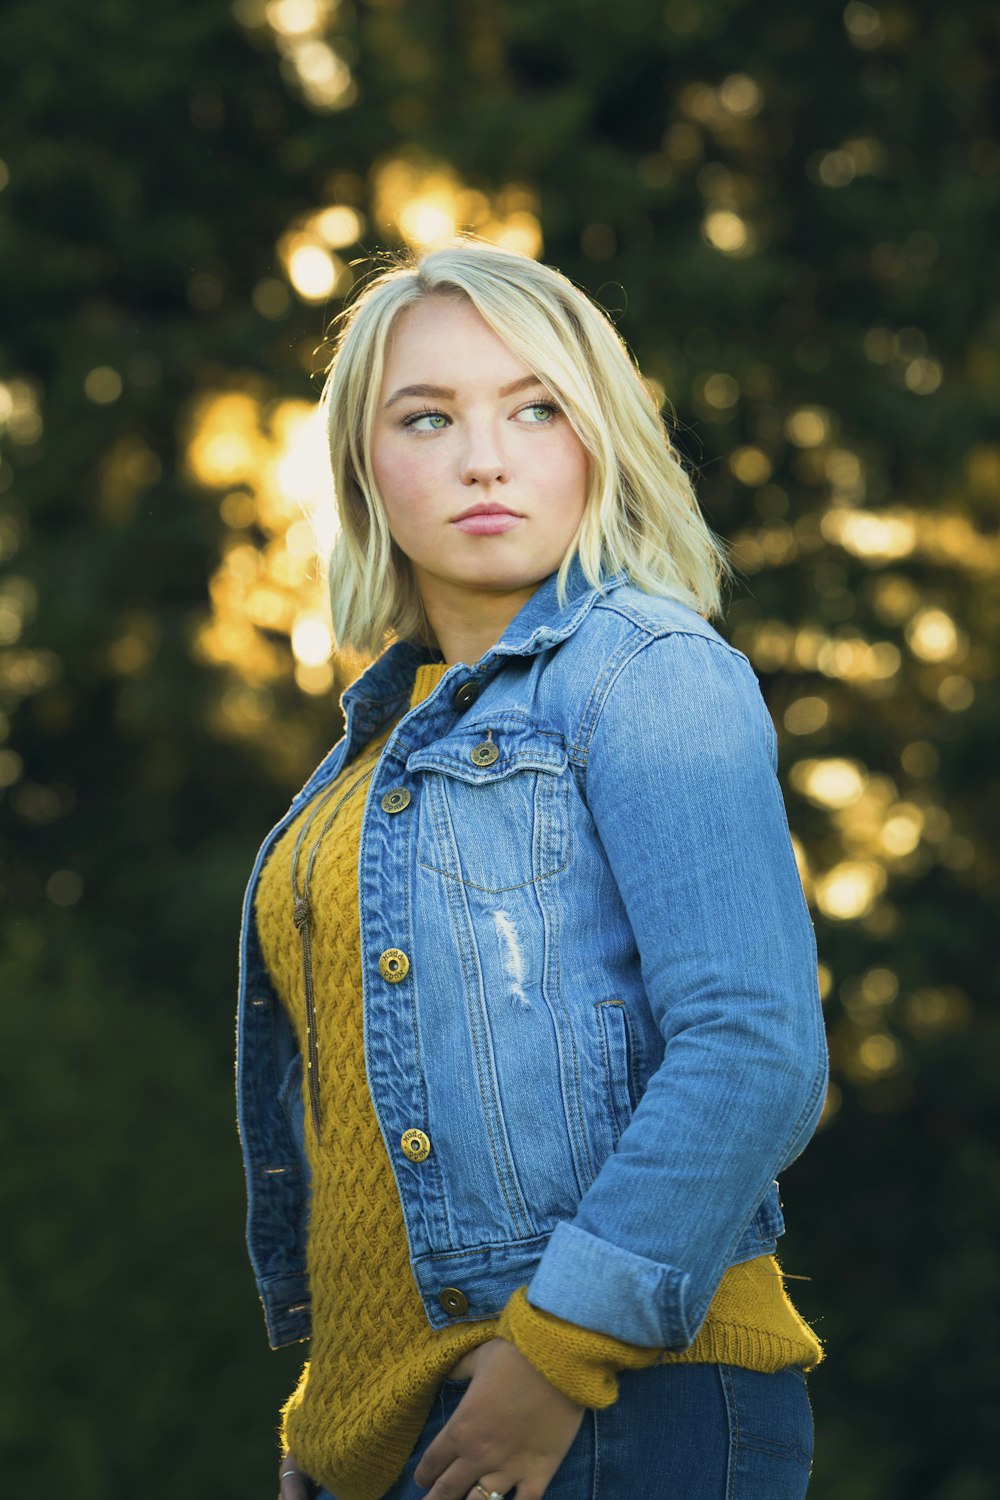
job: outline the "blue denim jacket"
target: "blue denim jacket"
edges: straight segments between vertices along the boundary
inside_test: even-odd
[[[273,1348],[310,1335],[306,1253],[310,1171],[304,1154],[302,1057],[261,955],[252,906],[262,864],[289,820],[381,729],[398,716],[367,790],[358,858],[365,1050],[369,1087],[402,1202],[413,1274],[431,1326],[493,1317],[524,1283],[531,1303],[569,1321],[641,1345],[683,1349],[695,1336],[726,1267],[772,1250],[783,1227],[775,1176],[803,1150],[819,1119],[827,1077],[814,933],[793,854],[776,768],[777,738],[749,660],[688,606],[644,594],[622,573],[594,589],[574,562],[567,605],[558,608],[552,574],[475,665],[453,664],[426,700],[408,710],[414,668],[437,654],[402,642],[390,647],[343,695],[346,730],[261,846],[246,893],[241,939],[237,1072],[238,1118],[248,1184],[248,1246]],[[400,1138],[413,1128],[430,1138],[426,1160],[408,1160]],[[383,977],[378,960],[390,948],[407,955],[405,978]]]

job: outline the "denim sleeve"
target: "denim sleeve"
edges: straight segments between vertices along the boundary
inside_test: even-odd
[[[612,677],[589,739],[586,797],[634,933],[647,997],[666,1050],[616,1148],[580,1202],[574,1219],[556,1226],[527,1291],[530,1303],[561,1318],[632,1343],[678,1349],[692,1342],[737,1244],[774,1178],[806,1146],[821,1112],[827,1075],[815,936],[794,856],[776,765],[776,736],[751,665],[732,647],[695,634],[675,633],[647,640]]]

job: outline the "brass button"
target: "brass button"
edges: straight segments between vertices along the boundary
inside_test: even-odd
[[[456,709],[464,710],[472,706],[479,696],[480,688],[475,682],[468,681],[459,688],[454,695],[453,702]]]
[[[392,814],[400,812],[408,806],[411,800],[411,794],[407,788],[393,788],[382,796],[381,803],[382,809],[386,812]]]
[[[474,764],[481,766],[487,766],[492,764],[498,759],[499,751],[495,743],[490,740],[486,740],[476,745],[470,752],[470,757]]]
[[[453,1287],[444,1287],[439,1294],[439,1302],[443,1309],[451,1316],[458,1316],[465,1313],[468,1309],[469,1304],[466,1295],[458,1289]]]
[[[398,983],[405,977],[409,970],[409,960],[403,951],[395,948],[391,948],[384,951],[379,958],[379,970],[382,977],[390,983]]]
[[[420,1129],[412,1128],[405,1131],[400,1139],[403,1152],[410,1161],[418,1163],[425,1161],[430,1154],[431,1148],[429,1137]]]

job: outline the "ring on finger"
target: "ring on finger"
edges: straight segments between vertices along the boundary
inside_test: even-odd
[[[487,1491],[481,1483],[477,1482],[474,1487],[484,1498],[484,1500],[504,1500],[504,1493],[497,1491]]]

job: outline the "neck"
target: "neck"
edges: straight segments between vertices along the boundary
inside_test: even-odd
[[[508,593],[481,593],[470,598],[466,590],[455,594],[435,592],[432,598],[424,597],[424,609],[444,659],[449,666],[458,662],[473,664],[498,641],[513,618],[536,591],[538,584]]]

